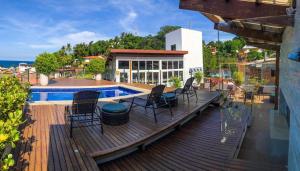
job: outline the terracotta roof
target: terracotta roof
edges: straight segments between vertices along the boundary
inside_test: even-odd
[[[188,51],[179,51],[163,50],[151,50],[135,49],[112,49],[110,50],[111,54],[151,54],[168,55],[183,55],[188,54]]]
[[[82,58],[87,59],[91,59],[102,58],[103,59],[105,57],[99,56],[87,56]]]

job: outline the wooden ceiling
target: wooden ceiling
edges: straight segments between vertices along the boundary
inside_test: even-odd
[[[294,22],[294,16],[287,15],[286,9],[294,5],[291,0],[180,0],[180,8],[183,9],[198,11],[200,12],[210,20],[215,23],[214,28],[218,30],[238,35],[245,38],[248,44],[267,49],[277,50],[280,48],[280,44],[282,40],[282,35],[285,27],[289,26],[293,26]]]

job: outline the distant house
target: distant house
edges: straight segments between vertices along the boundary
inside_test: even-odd
[[[259,48],[252,46],[246,45],[239,51],[238,55],[239,53],[239,59],[240,63],[242,61],[246,61],[247,57],[247,54],[251,51],[263,52],[263,50]]]
[[[114,80],[117,82],[123,82],[134,83],[136,82],[148,84],[164,84],[170,86],[169,81],[171,77],[176,76],[180,78],[184,82],[197,70],[203,71],[202,37],[202,32],[182,28],[166,34],[166,50],[154,50],[132,49],[111,49],[109,59],[108,66],[111,71],[109,79]]]
[[[276,58],[268,58],[266,59],[258,60],[250,62],[244,63],[239,63],[238,66],[239,71],[243,73],[244,76],[246,76],[245,81],[246,81],[249,79],[256,78],[259,80],[264,80],[266,85],[267,84],[270,85],[274,85],[275,83],[276,62]]]
[[[99,59],[105,59],[105,57],[98,55],[100,56],[89,56],[83,57],[84,61],[84,63],[88,63],[93,59],[101,58]]]

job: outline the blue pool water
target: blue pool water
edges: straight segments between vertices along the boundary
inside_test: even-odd
[[[31,91],[31,98],[28,100],[32,102],[45,101],[58,101],[73,100],[73,97],[74,93],[85,90],[90,90],[102,92],[100,94],[100,98],[104,98],[115,97],[124,96],[141,93],[142,92],[123,87],[119,87],[117,86],[115,87],[111,87],[91,88],[32,88]]]

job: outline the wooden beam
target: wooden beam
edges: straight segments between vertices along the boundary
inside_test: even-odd
[[[202,14],[210,20],[215,23],[217,23],[224,22],[223,18],[219,16],[207,13],[200,13]]]
[[[250,42],[246,42],[247,45],[249,45],[257,47],[263,49],[273,50],[276,51],[280,49],[280,46],[278,45],[267,44],[259,43]]]
[[[261,30],[256,30],[245,28],[235,27],[230,24],[226,24],[222,23],[223,24],[215,24],[214,28],[218,30],[230,33],[235,34],[239,36],[245,37],[258,39],[268,41],[280,43],[282,42],[282,34],[277,33],[265,32]]]
[[[286,15],[282,15],[280,16],[271,16],[265,17],[251,18],[243,20],[244,21],[252,22],[254,23],[258,23],[266,25],[280,26],[283,27],[290,26],[294,26],[294,15],[290,16]]]
[[[279,75],[280,69],[279,65],[280,55],[280,50],[277,50],[276,53],[276,65],[275,80],[275,101],[274,110],[278,110],[279,102]]]
[[[258,4],[250,1],[232,0],[180,0],[180,9],[184,9],[198,11],[215,15],[220,16],[224,19],[231,19],[229,20],[237,19],[241,19],[261,17],[272,16],[286,15],[286,8],[290,7],[288,6],[290,5],[281,5],[261,3]]]

